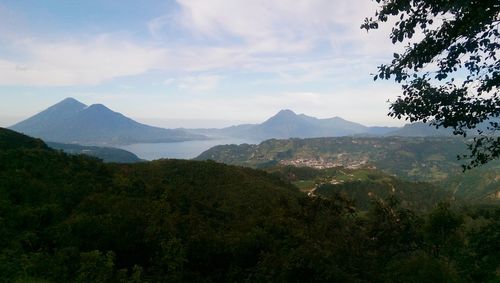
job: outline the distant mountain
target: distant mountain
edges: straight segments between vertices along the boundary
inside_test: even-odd
[[[361,136],[381,136],[386,135],[389,133],[397,130],[401,128],[397,127],[394,127],[380,126],[373,126],[368,128],[366,132],[361,134]]]
[[[244,138],[258,142],[274,138],[278,139],[299,138],[338,137],[346,136],[361,137],[377,137],[388,136],[411,137],[426,137],[453,136],[453,130],[442,128],[436,129],[434,126],[420,122],[407,124],[402,127],[365,126],[361,124],[349,121],[339,117],[321,119],[301,114],[297,114],[290,110],[281,110],[277,114],[260,124],[248,124],[238,125],[220,129],[187,129],[193,133],[202,134],[217,138],[222,137]],[[493,118],[478,125],[477,129],[488,132],[487,128],[490,122],[500,123],[500,118]],[[477,135],[477,130],[470,130],[470,135]]]
[[[95,104],[88,106],[72,98],[67,98],[62,101],[31,117],[10,127],[10,129],[35,137],[48,141],[66,143],[91,144],[121,144],[140,143],[171,142],[202,139],[206,138],[205,136],[191,133],[178,129],[166,129],[154,127],[139,123],[117,112],[113,111],[101,104]]]
[[[56,127],[63,122],[72,117],[77,115],[87,107],[86,105],[72,98],[67,98],[62,101],[33,116],[10,127],[12,129],[19,132],[22,132],[31,136],[42,137],[48,130]]]
[[[453,130],[450,128],[440,128],[436,129],[436,127],[429,124],[424,123],[420,122],[414,122],[416,123],[407,124],[400,128],[396,128],[395,130],[388,132],[383,135],[388,136],[413,137],[448,136],[453,136]],[[492,117],[489,119],[484,121],[476,126],[476,128],[468,130],[468,135],[477,135],[479,129],[486,134],[492,134],[498,136],[499,133],[493,133],[488,129],[491,127],[490,123],[500,123],[500,118]]]
[[[441,128],[437,129],[433,126],[420,122],[415,123],[407,124],[402,127],[390,132],[384,134],[387,136],[391,136],[412,137],[437,136],[449,136],[453,135],[452,129],[447,129]]]
[[[282,139],[291,138],[337,137],[342,136],[364,135],[366,136],[383,135],[399,128],[392,127],[369,127],[337,117],[321,119],[301,114],[297,114],[290,110],[280,110],[277,114],[260,124],[248,124],[233,126],[221,129],[194,129],[189,131],[195,133],[218,137],[230,137],[245,138],[257,141],[260,141],[272,138],[278,138]]]
[[[250,130],[251,135],[264,139],[272,138],[309,137],[340,136],[356,134],[361,133],[366,131],[366,127],[360,124],[350,122],[338,117],[326,119],[320,119],[302,114],[298,115],[290,110],[282,110],[261,124],[256,126]]]

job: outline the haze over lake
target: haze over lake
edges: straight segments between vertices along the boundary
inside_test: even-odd
[[[183,159],[192,159],[211,147],[219,145],[236,144],[255,144],[259,143],[258,141],[243,139],[213,139],[211,140],[200,140],[179,142],[163,143],[139,143],[121,146],[119,147],[135,154],[142,159],[148,160],[152,160],[164,158]]]

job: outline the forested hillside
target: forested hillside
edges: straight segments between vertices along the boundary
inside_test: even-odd
[[[340,166],[356,168],[365,165],[371,165],[389,173],[415,180],[437,180],[445,178],[448,174],[461,171],[460,164],[457,160],[457,155],[462,154],[467,150],[463,139],[440,137],[417,138],[413,137],[387,137],[383,138],[377,137],[368,138],[358,137],[337,137],[335,138],[288,139],[279,140],[275,139],[266,140],[258,145],[223,145],[214,147],[201,154],[197,159],[208,159],[229,164],[241,165],[259,168],[279,163],[301,165],[319,168],[324,168]]]
[[[457,198],[451,189],[426,182],[412,182],[399,179],[395,177],[374,169],[351,169],[340,167],[324,169],[316,169],[308,167],[300,167],[279,165],[264,169],[269,173],[277,176],[284,181],[292,183],[312,197],[334,198],[338,196],[352,200],[357,209],[362,210],[368,210],[374,201],[382,201],[391,197],[397,198],[402,207],[416,211],[426,211],[433,208],[437,203],[444,202],[452,202],[461,203],[470,199]]]
[[[414,212],[404,207],[393,197],[372,202],[367,211],[360,211],[351,201],[340,195],[325,198],[308,196],[279,176],[253,169],[226,165],[208,161],[163,160],[133,164],[106,164],[92,157],[68,155],[49,149],[42,142],[13,134],[0,137],[0,281],[7,282],[492,282],[498,280],[500,231],[500,211],[497,206],[489,206],[460,208],[446,203],[436,204],[421,212]]]
[[[51,142],[47,142],[48,146],[54,149],[63,151],[70,154],[83,154],[95,157],[101,159],[105,162],[129,163],[140,162],[141,160],[138,156],[131,152],[122,149],[110,147],[86,146],[75,144],[67,144]]]
[[[256,145],[243,144],[239,145],[223,145],[214,147],[202,153],[196,160],[212,160],[229,164],[246,166],[254,168],[267,168],[279,165],[289,165],[297,167],[307,167],[319,169],[343,167],[349,169],[359,169],[368,168],[375,169],[407,181],[432,183],[438,186],[452,191],[457,196],[477,200],[488,200],[497,199],[500,192],[500,161],[493,161],[484,166],[463,172],[462,166],[466,161],[457,159],[457,156],[466,152],[466,147],[463,139],[447,137],[428,137],[424,138],[410,137],[387,137],[381,138],[340,137],[336,138],[292,139],[281,140],[271,139]]]

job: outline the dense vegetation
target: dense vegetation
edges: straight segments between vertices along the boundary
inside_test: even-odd
[[[274,139],[265,141],[257,145],[223,145],[214,147],[201,154],[197,160],[212,160],[229,164],[246,166],[256,168],[266,168],[281,164],[298,164],[298,166],[329,167],[341,167],[359,168],[374,167],[386,173],[408,181],[431,182],[438,186],[452,190],[459,196],[470,197],[478,200],[495,198],[500,191],[500,162],[494,160],[487,165],[462,173],[461,161],[457,160],[457,155],[466,152],[466,146],[463,139],[448,137],[428,137],[424,138],[412,137],[375,137],[371,138],[353,137],[338,137],[332,138],[295,139],[278,140]]]
[[[456,157],[461,152],[465,152],[466,148],[462,139],[443,137],[429,137],[425,138],[411,137],[387,137],[383,138],[377,137],[370,138],[358,137],[334,137],[332,138],[290,139],[279,140],[275,139],[267,140],[257,145],[223,145],[214,147],[201,154],[197,159],[210,159],[224,163],[254,167],[262,167],[284,160],[304,159],[315,160],[322,160],[325,166],[331,165],[348,166],[355,165],[366,162],[392,174],[417,180],[439,180],[441,175],[462,171]]]
[[[402,86],[402,95],[391,103],[389,115],[399,119],[404,118],[412,122],[416,121],[429,122],[437,127],[452,128],[455,135],[469,136],[472,128],[477,136],[467,142],[470,151],[465,157],[471,160],[465,167],[469,169],[500,158],[500,124],[498,118],[500,114],[500,61],[497,57],[500,47],[498,40],[500,36],[500,2],[496,0],[475,0],[459,1],[437,0],[374,0],[380,5],[374,17],[367,18],[361,27],[367,30],[376,29],[382,24],[393,25],[389,37],[393,44],[400,43],[405,45],[404,52],[394,53],[394,59],[388,64],[381,65],[374,79],[393,79]],[[481,123],[488,123],[488,130],[480,129]]]
[[[109,147],[87,146],[80,145],[76,144],[67,144],[51,142],[47,142],[48,146],[54,149],[61,150],[67,153],[72,154],[83,154],[93,156],[103,160],[105,162],[130,163],[139,162],[142,160],[133,153],[122,149]]]
[[[34,149],[32,148],[48,149],[47,145],[43,141],[39,139],[34,139],[30,137],[16,132],[8,129],[0,128],[0,149],[3,150],[16,149],[27,148]]]
[[[357,209],[364,210],[368,210],[374,201],[382,201],[390,197],[398,199],[402,207],[416,211],[425,211],[434,207],[436,203],[445,202],[462,202],[464,199],[456,199],[451,190],[439,187],[432,183],[404,181],[395,177],[373,169],[351,169],[340,167],[324,169],[317,169],[306,167],[284,166],[274,166],[264,169],[268,172],[279,177],[286,182],[290,182],[303,191],[307,192],[311,196],[317,196],[327,198],[334,198],[340,195],[353,201]]]
[[[135,164],[107,164],[90,157],[69,155],[40,146],[39,140],[18,145],[3,141],[0,151],[0,280],[6,282],[326,282],[492,282],[499,279],[500,208],[494,206],[459,208],[442,203],[425,212],[416,213],[403,207],[393,198],[373,202],[369,210],[360,212],[348,199],[341,196],[328,198],[308,197],[291,184],[263,171],[205,161],[162,160]],[[6,137],[15,142],[21,136]]]

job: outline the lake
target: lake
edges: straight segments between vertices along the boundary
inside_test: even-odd
[[[190,141],[166,143],[141,143],[119,146],[119,148],[129,151],[137,155],[139,158],[147,160],[153,160],[162,158],[191,159],[196,157],[203,152],[216,145],[237,144],[241,144],[245,143],[252,144],[256,144],[260,142],[244,139],[215,139],[213,140],[204,140]]]

